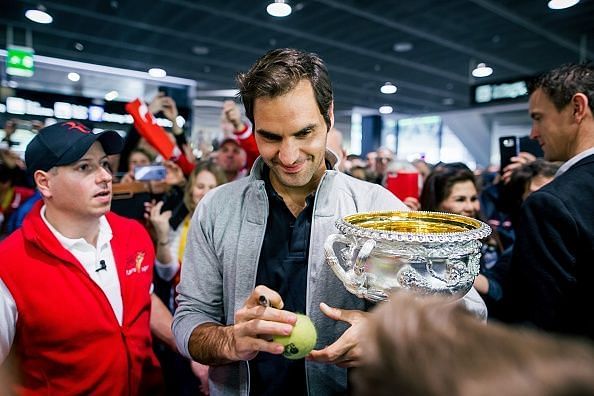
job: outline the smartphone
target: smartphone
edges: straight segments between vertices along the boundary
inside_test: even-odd
[[[499,138],[500,160],[500,171],[502,172],[505,167],[511,164],[511,158],[519,154],[519,144],[517,136],[505,136]]]
[[[142,181],[161,180],[165,179],[166,175],[166,170],[165,166],[158,164],[154,164],[156,165],[138,166],[134,168],[134,177],[136,181]]]
[[[386,188],[401,200],[411,197],[418,199],[419,197],[419,174],[416,172],[404,171],[400,171],[395,173],[388,173],[386,180]]]

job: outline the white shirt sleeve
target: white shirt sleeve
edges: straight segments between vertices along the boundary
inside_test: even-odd
[[[10,292],[2,280],[0,278],[0,364],[2,364],[8,355],[11,349],[15,334],[18,315],[16,304]]]
[[[159,260],[155,259],[155,269],[159,277],[166,281],[170,281],[174,278],[178,271],[180,267],[180,265],[177,259],[172,260],[172,262],[168,264],[162,264]]]

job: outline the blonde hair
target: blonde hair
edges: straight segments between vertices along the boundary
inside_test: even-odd
[[[198,174],[204,171],[207,171],[213,174],[215,178],[217,186],[218,186],[227,182],[227,178],[223,170],[216,164],[212,162],[208,161],[202,161],[198,163],[197,162],[196,166],[188,177],[188,181],[185,188],[183,200],[190,213],[194,211],[196,204],[193,202],[192,193]]]

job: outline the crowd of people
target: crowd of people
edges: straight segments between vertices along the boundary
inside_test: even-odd
[[[325,64],[317,55],[292,49],[271,50],[237,78],[245,119],[235,101],[225,101],[221,113],[222,138],[214,143],[215,150],[196,158],[183,129],[176,124],[176,101],[160,92],[148,105],[149,111],[169,119],[174,127],[164,132],[180,154],[166,159],[134,125],[123,138],[113,130],[94,133],[83,122],[67,121],[40,128],[27,146],[24,160],[10,149],[16,121],[6,121],[0,164],[0,387],[19,394],[246,395],[307,394],[443,394],[473,394],[505,384],[508,394],[592,394],[594,321],[582,307],[593,301],[587,285],[593,274],[594,218],[588,208],[594,197],[594,67],[590,64],[565,65],[538,77],[530,84],[531,137],[541,143],[544,159],[521,152],[507,168],[494,172],[470,170],[464,163],[427,164],[422,158],[409,163],[398,158],[389,148],[381,147],[363,157],[347,153],[334,123],[332,86]],[[482,241],[480,270],[473,287],[458,303],[438,298],[427,300],[397,292],[389,302],[374,305],[349,293],[325,263],[323,244],[339,218],[354,213],[382,210],[416,210],[449,212],[481,220],[492,226],[492,235]],[[316,347],[305,359],[288,360],[272,337],[291,334],[298,312],[310,316],[318,332]],[[404,196],[392,189],[393,175],[401,172],[415,174],[413,192]],[[161,163],[165,173],[152,181],[140,177],[140,168]],[[112,199],[112,191],[127,192],[126,198]]]

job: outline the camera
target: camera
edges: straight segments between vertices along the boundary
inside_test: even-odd
[[[136,181],[142,181],[161,180],[165,179],[167,172],[165,166],[158,164],[151,165],[143,166],[138,166],[134,168],[134,177]]]

